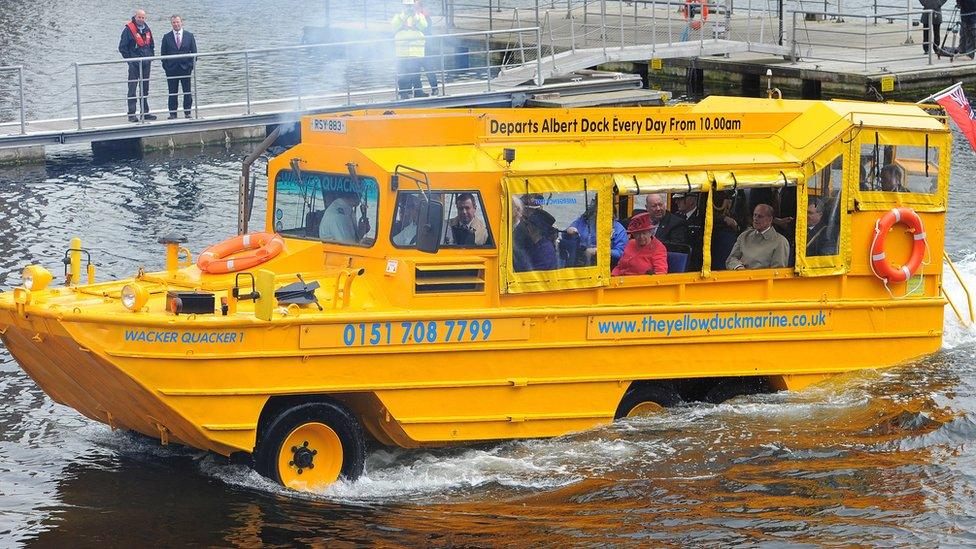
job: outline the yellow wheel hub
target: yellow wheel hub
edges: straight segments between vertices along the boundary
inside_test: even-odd
[[[632,417],[654,415],[663,413],[665,409],[664,407],[657,403],[649,401],[645,401],[637,404],[627,413],[626,417]]]
[[[278,452],[278,474],[283,485],[296,490],[307,491],[321,490],[339,478],[343,462],[343,450],[340,438],[331,427],[322,423],[310,422],[298,426],[286,437]]]

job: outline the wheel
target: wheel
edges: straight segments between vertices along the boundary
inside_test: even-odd
[[[626,392],[615,414],[615,419],[656,414],[660,413],[666,408],[680,404],[682,400],[676,391],[670,386],[659,384],[640,384],[633,387]]]
[[[718,404],[739,396],[749,395],[769,392],[769,386],[766,379],[761,377],[746,377],[744,378],[728,378],[720,381],[705,394],[704,399],[708,403]]]
[[[256,469],[260,474],[289,488],[301,491],[319,491],[341,478],[354,481],[362,474],[365,460],[365,441],[361,427],[349,411],[340,405],[328,402],[312,402],[289,408],[280,413],[268,426],[255,452]]]

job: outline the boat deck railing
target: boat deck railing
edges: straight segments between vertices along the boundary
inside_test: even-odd
[[[429,36],[423,70],[416,73],[399,73],[394,38],[139,58],[139,62],[123,59],[73,63],[73,117],[33,121],[25,120],[21,98],[20,132],[68,122],[78,130],[119,123],[127,117],[127,63],[139,68],[139,80],[144,78],[142,62],[150,62],[148,95],[137,85],[136,100],[146,97],[152,102],[150,113],[159,116],[167,114],[168,78],[161,69],[161,62],[193,58],[196,66],[190,76],[193,101],[191,118],[197,119],[209,116],[250,115],[259,111],[300,112],[323,105],[361,105],[398,99],[398,81],[401,77],[437,75],[437,94],[492,92],[492,78],[506,66],[538,63],[542,41],[537,27],[463,32]],[[8,133],[13,121],[0,119],[0,134]],[[183,91],[177,94],[181,106],[177,112],[182,114]],[[20,97],[26,92],[21,84]],[[454,47],[463,42],[464,48]]]
[[[0,100],[5,97],[10,98],[6,101],[0,101],[0,122],[3,122],[5,117],[14,120],[16,125],[19,125],[19,134],[26,134],[27,130],[25,94],[24,81],[24,71],[23,66],[0,66],[0,81],[8,84],[15,84],[16,90],[0,90]],[[8,73],[17,73],[13,79],[8,78]]]
[[[932,47],[933,34],[929,33],[928,43],[916,43],[913,33],[913,22],[927,20],[922,15],[933,14],[932,10],[911,10],[887,13],[883,15],[812,11],[792,11],[792,55],[794,64],[800,59],[828,61],[861,65],[866,71],[870,66],[886,70],[887,66],[894,63],[917,60],[922,55],[926,58],[928,66],[933,64],[936,48]],[[919,45],[927,46],[928,54],[920,54]],[[817,22],[830,18],[834,24],[825,25]]]

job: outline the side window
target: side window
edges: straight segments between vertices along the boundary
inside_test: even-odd
[[[794,257],[797,198],[795,183],[787,186],[756,186],[735,190],[717,191],[714,202],[714,221],[711,245],[712,249],[711,262],[713,270],[730,270],[780,268],[794,265]]]
[[[370,247],[376,240],[378,205],[378,183],[373,177],[363,176],[354,179],[348,174],[342,174],[302,171],[300,175],[291,170],[280,170],[275,177],[275,230],[283,235],[332,243]]]
[[[905,186],[909,192],[928,194],[933,194],[938,191],[939,157],[939,147],[913,146],[898,146],[894,160],[894,165],[900,166],[904,173]]]
[[[939,147],[921,146],[876,143],[861,145],[860,191],[873,191],[933,194],[938,191],[939,157]]]
[[[512,264],[515,272],[548,271],[565,268],[596,266],[598,249],[597,232],[598,207],[597,194],[584,191],[569,191],[571,192],[527,193],[515,197],[512,206]]]
[[[532,177],[502,177],[502,187],[506,201],[501,218],[505,232],[500,238],[500,284],[504,294],[605,286],[610,278],[610,253],[613,179],[607,174],[582,175],[544,175]],[[621,239],[621,247],[627,244],[624,230]]]
[[[840,217],[842,178],[842,155],[837,158],[818,172],[808,184],[808,196],[806,218],[806,256],[811,257],[837,255],[840,230]]]
[[[485,215],[481,194],[477,191],[436,192],[437,198],[443,201],[445,210],[445,222],[441,230],[442,247],[451,248],[493,248],[495,244],[490,225]],[[420,192],[404,192],[400,191],[391,225],[391,241],[395,247],[412,248],[416,246],[416,235],[417,231],[416,220],[420,199]]]
[[[408,248],[416,246],[417,226],[417,217],[419,209],[420,199],[420,194],[417,192],[399,192],[398,194],[394,216],[391,226],[391,242],[396,247],[403,247]]]
[[[476,191],[459,191],[442,193],[445,209],[446,224],[443,233],[442,244],[447,247],[470,248],[491,248],[495,245],[487,219],[484,212],[484,208],[480,193]]]
[[[661,192],[640,195],[636,197],[634,210],[629,218],[614,222],[613,235],[621,234],[622,252],[611,256],[612,275],[633,275],[682,273],[701,269],[703,215],[698,210],[699,194],[695,192],[687,193],[676,193]],[[628,247],[628,239],[636,242]]]

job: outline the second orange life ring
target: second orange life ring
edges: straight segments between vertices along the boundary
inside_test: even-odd
[[[283,239],[277,234],[264,232],[241,235],[211,246],[198,257],[197,266],[201,271],[212,274],[221,274],[245,270],[263,263],[278,255],[284,248]],[[241,255],[230,259],[226,257],[253,249],[252,253]]]
[[[886,212],[876,223],[875,233],[870,250],[871,267],[874,275],[886,282],[904,282],[913,276],[922,263],[927,246],[926,241],[926,234],[921,220],[917,213],[910,208],[900,207]],[[893,267],[887,260],[885,249],[885,243],[888,232],[894,225],[899,223],[908,226],[913,234],[913,246],[911,256],[905,264],[897,268]]]

